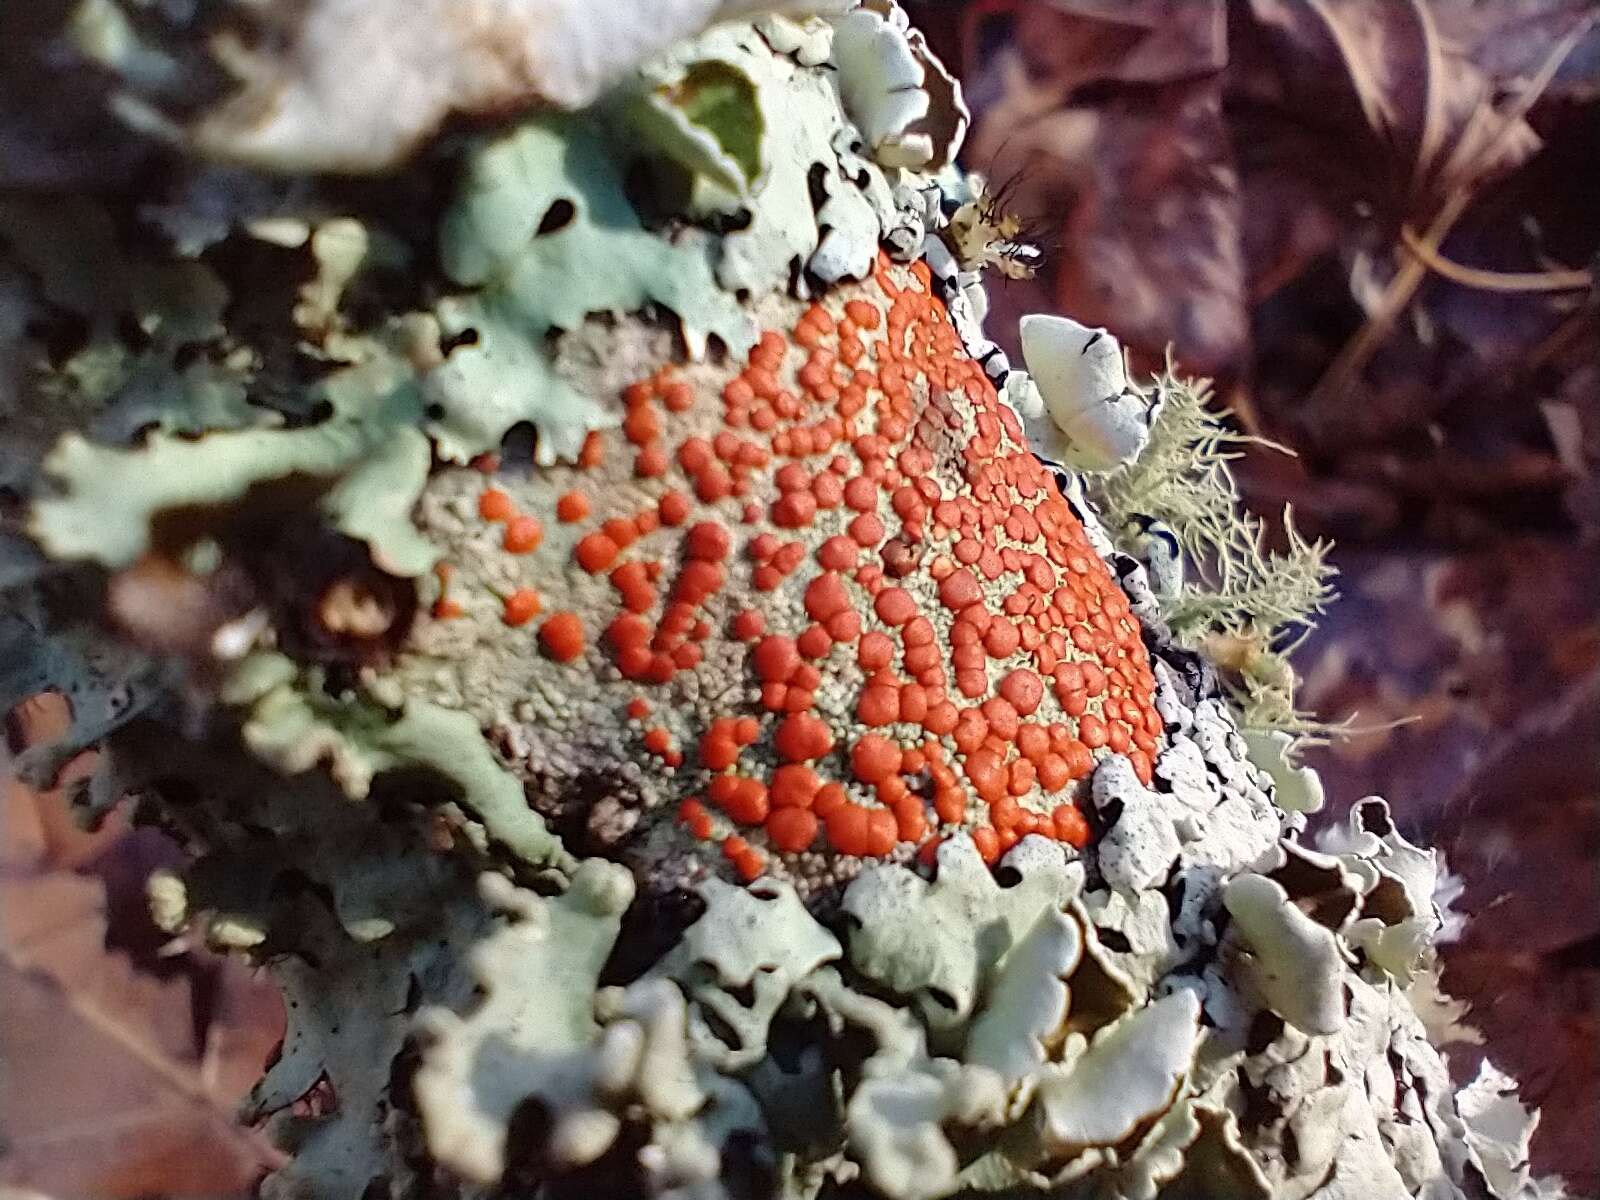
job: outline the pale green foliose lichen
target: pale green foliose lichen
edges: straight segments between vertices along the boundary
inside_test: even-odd
[[[621,916],[633,896],[632,879],[623,868],[591,859],[574,873],[567,893],[548,902],[518,890],[497,874],[482,877],[484,900],[510,917],[508,925],[474,949],[471,967],[484,994],[484,1002],[464,1018],[444,1009],[425,1010],[418,1019],[425,1054],[416,1081],[417,1099],[432,1156],[466,1178],[487,1184],[495,1182],[506,1168],[508,1126],[518,1107],[531,1100],[542,1104],[551,1122],[550,1153],[563,1166],[581,1166],[598,1159],[620,1132],[621,1120],[594,1097],[626,1088],[641,1057],[639,1045],[613,1035],[605,1041],[592,1013],[599,972],[617,935]]]
[[[755,80],[741,68],[724,60],[706,58],[667,68],[645,80],[637,95],[630,97],[627,117],[661,152],[678,161],[688,171],[744,200],[764,180],[772,147]]]
[[[757,296],[786,287],[810,295],[813,278],[829,283],[870,274],[880,240],[903,220],[892,191],[905,172],[879,165],[857,152],[848,126],[843,125],[837,63],[808,55],[774,54],[771,34],[746,26],[728,24],[668,52],[643,72],[655,108],[681,93],[682,81],[709,62],[738,84],[724,100],[747,108],[746,124],[758,137],[744,152],[746,167],[759,163],[759,172],[742,171],[743,186],[729,187],[728,172],[701,153],[689,154],[682,133],[659,141],[661,151],[675,158],[691,172],[684,212],[697,219],[720,218],[730,227],[715,241],[716,279],[721,288],[741,296]],[[680,104],[674,106],[673,124],[684,125],[702,147],[723,145],[709,126],[694,122]],[[626,127],[640,107],[636,99],[619,114]],[[664,120],[659,114],[641,125],[646,136]],[[816,51],[832,38],[818,33]]]
[[[128,450],[98,445],[74,433],[65,434],[41,466],[57,492],[35,503],[30,531],[53,556],[67,560],[88,560],[113,568],[130,565],[150,547],[152,528],[160,514],[176,509],[235,506],[255,488],[298,475],[333,482],[376,463],[419,488],[418,453],[426,448],[413,440],[391,449],[389,442],[408,438],[391,413],[398,406],[409,418],[417,409],[413,392],[387,391],[380,381],[372,394],[381,401],[377,412],[294,430],[215,432],[198,441],[152,436],[141,449]],[[420,574],[432,556],[416,550],[407,520],[399,548],[389,559]],[[353,513],[347,506],[342,511],[374,533],[377,513]],[[385,479],[365,487],[387,489],[392,485]],[[409,506],[402,483],[398,499]]]
[[[539,430],[538,454],[541,465],[576,456],[590,430],[614,426],[619,419],[564,382],[550,365],[543,339],[551,329],[575,329],[589,313],[625,313],[657,302],[676,314],[691,355],[703,353],[707,336],[715,333],[733,353],[744,353],[755,339],[752,321],[731,298],[717,288],[711,271],[712,242],[692,230],[676,243],[647,232],[624,193],[622,173],[597,131],[579,122],[553,118],[529,123],[478,148],[470,155],[460,196],[444,217],[441,250],[445,272],[454,283],[478,290],[440,303],[439,313],[444,336],[460,342],[427,377],[427,396],[444,411],[429,424],[440,454],[460,462],[495,447],[514,423],[531,420]]]
[[[848,889],[843,907],[856,927],[850,942],[851,963],[867,977],[912,1002],[931,1029],[941,1033],[964,1027],[1003,956],[1022,939],[1046,906],[1059,900],[1077,874],[1054,847],[1025,843],[1019,854],[1031,867],[1016,886],[1003,889],[982,861],[968,839],[955,839],[939,847],[939,877],[931,885],[919,876],[895,867],[872,868]]]
[[[245,744],[261,759],[291,777],[324,765],[343,791],[355,800],[367,797],[376,776],[403,769],[429,771],[449,782],[459,794],[459,803],[482,824],[488,836],[512,851],[523,862],[535,865],[566,862],[566,856],[538,814],[527,809],[519,783],[497,761],[475,722],[468,714],[419,701],[408,701],[391,710],[373,696],[329,696],[317,671],[302,675],[290,659],[264,652],[241,664],[221,691],[221,698],[245,712],[241,732]]]
[[[547,105],[571,111],[601,100],[608,88],[625,82],[643,59],[720,21],[773,11],[834,12],[849,6],[846,0],[614,0],[602,7],[567,0],[523,2],[467,12],[440,0],[367,5],[356,14],[335,0],[319,0],[302,8],[271,43],[248,52],[235,48],[229,65],[245,82],[239,93],[209,110],[184,133],[205,154],[291,171],[395,169],[449,114],[492,115]]]
[[[796,983],[843,953],[837,939],[810,916],[790,884],[767,880],[743,889],[712,877],[702,887],[708,911],[683,933],[670,953],[649,974],[674,980],[692,1003],[690,1034],[699,1056],[726,1071],[755,1064],[765,1055],[769,1024]]]
[[[969,117],[957,82],[929,51],[919,31],[913,29],[899,4],[869,2],[857,6],[836,21],[833,56],[840,73],[840,86],[848,114],[860,128],[874,156],[885,166],[937,170],[953,159],[964,136]]]

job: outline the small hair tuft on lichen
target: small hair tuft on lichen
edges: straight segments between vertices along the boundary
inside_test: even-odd
[[[1128,542],[1153,519],[1171,528],[1191,569],[1191,580],[1161,599],[1164,616],[1179,641],[1205,650],[1223,670],[1247,727],[1283,729],[1310,738],[1333,731],[1295,709],[1296,677],[1288,658],[1336,595],[1333,585],[1337,570],[1327,561],[1332,542],[1306,539],[1294,526],[1292,510],[1286,507],[1282,519],[1282,549],[1272,549],[1268,523],[1243,508],[1231,464],[1252,443],[1292,452],[1265,439],[1231,428],[1227,409],[1214,405],[1210,382],[1179,376],[1169,357],[1166,368],[1152,381],[1159,403],[1148,447],[1135,460],[1103,476],[1091,477],[1089,486],[1114,536]]]
[[[1243,452],[1240,448],[1255,439],[1229,427],[1226,410],[1213,406],[1209,380],[1190,380],[1177,374],[1169,359],[1167,368],[1151,382],[1162,405],[1152,425],[1148,446],[1137,458],[1088,482],[1109,527],[1133,526],[1141,517],[1158,519],[1170,525],[1179,538],[1186,555],[1202,565],[1233,538],[1239,494],[1229,464]]]
[[[1277,644],[1286,632],[1308,629],[1336,595],[1331,582],[1337,571],[1325,560],[1333,544],[1325,540],[1309,541],[1294,527],[1292,509],[1285,508],[1282,521],[1284,549],[1270,550],[1267,524],[1255,515],[1239,509],[1222,539],[1205,547],[1211,560],[1201,559],[1198,565],[1202,573],[1211,576],[1201,584],[1188,583],[1168,605],[1167,620],[1179,636],[1191,636],[1207,630],[1259,628],[1270,631],[1269,640]]]

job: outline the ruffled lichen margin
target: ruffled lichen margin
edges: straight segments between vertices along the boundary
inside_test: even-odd
[[[245,77],[232,99],[208,50],[242,43],[163,11],[98,0],[29,36],[65,70],[72,100],[7,115],[0,192],[0,399],[8,505],[0,552],[5,703],[48,689],[71,699],[72,728],[14,765],[43,784],[79,749],[100,747],[100,769],[75,797],[87,820],[129,796],[194,851],[189,868],[151,879],[156,920],[265,965],[290,1004],[285,1044],[244,1107],[295,1155],[264,1193],[335,1198],[469,1194],[712,1197],[1030,1195],[1340,1197],[1555,1196],[1525,1166],[1533,1122],[1498,1072],[1456,1091],[1412,999],[1434,981],[1438,866],[1369,798],[1316,850],[1303,837],[1323,798],[1283,729],[1244,728],[1210,663],[1171,639],[1207,611],[1231,632],[1285,621],[1237,588],[1213,602],[1181,577],[1184,554],[1260,540],[1211,487],[1138,499],[1139,451],[1170,455],[1158,408],[1107,359],[1065,370],[1057,328],[1043,403],[982,332],[984,263],[1019,262],[1010,248],[971,245],[975,191],[950,165],[967,122],[958,87],[890,0],[831,5],[830,20],[710,2],[511,6],[495,31],[457,29],[445,4],[376,5],[363,23],[318,0],[221,58]],[[778,527],[826,564],[879,556],[854,583],[880,599],[861,625],[828,587],[786,592],[783,545],[748,543],[766,608],[727,613],[737,638],[660,626],[632,672],[628,624],[585,630],[606,581],[635,613],[657,601],[649,571],[604,575],[618,549],[671,523],[676,501],[580,538],[589,508],[638,499],[627,471],[581,490],[606,446],[655,479],[653,403],[688,422],[719,393],[731,428],[759,428],[797,374],[759,330],[873,354],[904,308],[931,351],[912,387],[877,375],[877,437],[940,412],[979,492],[995,455],[1060,445],[1048,475],[1084,601],[1042,702],[999,622],[913,621],[897,612],[922,597],[980,610],[1028,534],[1029,503],[971,553],[981,584],[918,478],[949,484],[943,459],[904,462],[880,509],[949,542],[956,562],[830,517],[832,464],[765,496],[759,462],[732,433],[691,456],[695,501]],[[884,683],[885,626],[911,650],[945,646],[980,733],[942,728],[938,671]],[[724,586],[725,527],[691,528],[675,604]],[[609,728],[592,723],[593,696],[682,674],[666,712],[638,696]],[[822,730],[906,729],[920,720],[931,738],[883,760],[892,736],[862,733],[836,752]],[[1199,497],[1201,543],[1161,535]],[[1030,740],[1017,723],[1042,704],[1063,718]],[[1319,559],[1291,619],[1325,600]],[[739,691],[740,642],[754,643],[760,677]],[[847,391],[810,362],[807,395]],[[792,645],[761,628],[815,619]],[[1100,664],[1127,671],[1116,709]],[[829,654],[860,639],[860,669]],[[1137,646],[1101,641],[1116,620]]]

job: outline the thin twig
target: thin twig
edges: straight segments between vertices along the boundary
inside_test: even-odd
[[[1579,269],[1553,270],[1538,272],[1503,272],[1473,267],[1455,262],[1421,239],[1410,226],[1401,227],[1401,239],[1407,251],[1431,270],[1450,281],[1481,290],[1505,293],[1538,293],[1587,289],[1593,286],[1594,278],[1590,271]]]
[[[1344,395],[1409,304],[1429,272],[1427,266],[1415,255],[1407,256],[1365,322],[1340,351],[1306,399],[1310,408],[1326,406],[1330,399]],[[1501,116],[1500,126],[1479,152],[1478,162],[1486,161],[1547,88],[1564,61],[1600,17],[1592,12],[1576,23],[1550,53],[1527,87]],[[1435,251],[1475,197],[1470,182],[1461,183],[1449,194],[1419,239],[1419,244]]]
[[[1585,306],[1572,313],[1525,357],[1520,365],[1522,377],[1540,369],[1566,351],[1586,333],[1586,328],[1595,318],[1594,308]]]
[[[1429,270],[1418,258],[1408,257],[1386,287],[1377,305],[1335,358],[1307,397],[1307,406],[1313,409],[1324,407],[1331,398],[1341,397],[1348,392],[1350,384],[1362,371],[1401,314],[1409,305]],[[1436,246],[1454,225],[1471,201],[1470,193],[1463,188],[1448,198],[1423,235],[1425,244]]]

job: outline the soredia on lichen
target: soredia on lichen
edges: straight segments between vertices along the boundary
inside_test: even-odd
[[[288,1001],[285,1040],[242,1109],[288,1156],[261,1186],[267,1198],[534,1196],[935,1200],[946,1196],[1517,1197],[1558,1194],[1526,1169],[1534,1118],[1492,1067],[1458,1093],[1420,1015],[1447,915],[1443,867],[1372,799],[1312,839],[1323,785],[1299,763],[1288,645],[1330,598],[1323,548],[1242,515],[1226,464],[1240,438],[1174,371],[1144,385],[1094,329],[1042,316],[1023,330],[1032,380],[984,333],[986,267],[1025,275],[1037,257],[1012,219],[951,163],[967,124],[959,88],[893,0],[795,6],[698,0],[454,6],[94,4],[61,30],[47,14],[21,51],[73,83],[71,105],[0,111],[0,147],[22,147],[29,170],[0,179],[0,676],[6,707],[54,690],[71,705],[63,736],[18,755],[15,772],[40,787],[89,747],[97,770],[72,798],[91,822],[123,802],[180,837],[190,858],[150,880],[158,927],[262,966]]]

